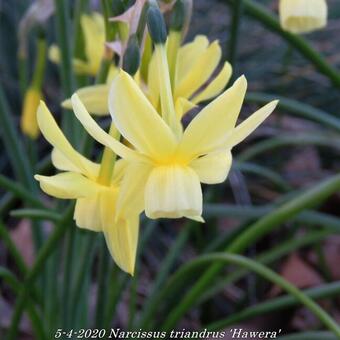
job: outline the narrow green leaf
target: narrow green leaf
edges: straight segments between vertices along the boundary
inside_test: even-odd
[[[293,199],[279,207],[250,226],[242,233],[227,247],[226,251],[235,253],[239,253],[243,251],[250,245],[254,243],[260,238],[267,234],[285,222],[291,219],[302,211],[320,203],[329,196],[340,189],[340,175],[337,175],[307,190]],[[220,264],[215,264],[205,272],[186,295],[180,301],[174,309],[169,315],[165,323],[169,328],[174,327],[177,322],[184,314],[195,302],[209,284],[222,268]]]
[[[19,218],[26,218],[42,220],[49,220],[54,222],[58,222],[61,220],[62,216],[58,213],[52,210],[44,209],[18,209],[16,210],[12,210],[10,214],[11,216]]]
[[[317,304],[309,297],[279,275],[265,266],[255,261],[243,256],[239,255],[224,253],[216,253],[214,254],[204,255],[195,259],[181,267],[170,279],[168,282],[168,287],[171,287],[176,281],[181,280],[182,276],[193,270],[197,267],[213,262],[221,262],[235,265],[243,267],[261,276],[270,282],[275,284],[288,293],[307,308],[330,330],[338,337],[340,338],[340,328],[338,324]],[[171,313],[169,317],[160,328],[166,332],[173,328],[173,323],[171,319]],[[161,296],[162,300],[165,296]]]
[[[251,103],[261,104],[265,104],[272,100],[279,99],[278,109],[282,109],[287,111],[299,117],[305,118],[314,121],[338,132],[340,132],[340,119],[322,110],[301,102],[287,98],[277,95],[268,94],[264,93],[248,92],[246,98],[246,102]]]
[[[31,205],[40,208],[44,208],[44,206],[39,199],[30,192],[26,190],[23,186],[16,182],[11,180],[8,178],[0,174],[0,186],[7,190],[11,192],[16,196],[21,198],[24,202],[25,201]]]
[[[276,313],[284,309],[290,308],[298,305],[298,301],[294,297],[290,295],[286,295],[261,303],[248,307],[226,318],[205,326],[203,327],[209,330],[221,330],[226,328],[233,324],[237,324],[242,321],[257,317],[264,314],[272,313]],[[338,296],[340,292],[340,282],[335,282],[327,284],[321,286],[305,290],[303,293],[310,298],[314,300],[319,299],[323,299]]]
[[[26,152],[24,152],[24,149],[14,125],[12,118],[13,116],[9,108],[1,83],[0,84],[0,132],[6,149],[6,153],[10,159],[12,167],[17,177],[23,184],[27,185],[30,190],[33,190],[35,187],[32,172]]]

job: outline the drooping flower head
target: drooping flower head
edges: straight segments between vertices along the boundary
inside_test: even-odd
[[[97,232],[103,232],[106,240],[107,245],[114,260],[121,269],[133,275],[134,271],[139,227],[139,215],[138,208],[134,205],[129,211],[129,216],[118,215],[116,207],[119,200],[121,182],[125,172],[127,163],[123,160],[117,161],[114,170],[113,175],[106,178],[101,175],[101,164],[95,163],[86,158],[74,149],[59,128],[45,104],[41,101],[37,114],[37,118],[40,129],[45,138],[54,148],[52,154],[52,161],[55,167],[63,172],[53,176],[46,176],[36,175],[35,178],[40,182],[41,190],[50,195],[62,199],[76,199],[74,218],[75,222],[78,227]],[[121,150],[124,154],[124,145]]]
[[[327,23],[327,4],[326,0],[280,0],[279,8],[280,18],[281,25],[284,29],[293,33],[306,33],[325,27]]]
[[[133,205],[135,201],[142,201],[145,208],[146,215],[151,218],[158,218],[162,217],[173,218],[185,217],[201,220],[202,208],[202,193],[200,183],[214,184],[223,182],[227,177],[232,161],[231,151],[233,147],[244,139],[264,121],[275,108],[277,101],[273,101],[256,112],[243,122],[235,127],[236,122],[244,99],[247,83],[244,77],[239,78],[231,88],[222,94],[199,113],[184,131],[178,131],[175,126],[171,127],[155,109],[133,79],[122,70],[113,82],[110,93],[110,112],[114,122],[120,132],[134,147],[130,152],[139,156],[139,160],[131,162],[122,183],[124,190],[124,196],[118,209],[122,211],[127,208],[125,202],[129,202]],[[101,143],[109,147],[123,158],[131,155],[125,155],[118,149],[122,146],[102,130],[98,126],[80,101],[78,95],[74,95],[72,99],[74,111],[79,120],[91,135]]]

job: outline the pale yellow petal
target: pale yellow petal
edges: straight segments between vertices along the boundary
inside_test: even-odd
[[[112,184],[119,185],[122,180],[125,174],[127,167],[129,164],[129,162],[123,159],[120,159],[115,162],[114,171],[112,179]]]
[[[207,37],[202,35],[198,35],[193,42],[186,44],[179,49],[178,56],[177,67],[176,80],[176,84],[180,83],[200,57],[204,51],[208,48],[209,44]]]
[[[76,91],[77,94],[82,102],[89,113],[101,116],[104,115],[108,115],[109,111],[108,106],[108,101],[109,85],[105,84],[95,85],[82,88]],[[68,109],[72,109],[72,102],[70,98],[62,102],[62,107]]]
[[[108,147],[114,151],[115,153],[123,158],[128,159],[134,160],[139,159],[145,160],[141,157],[139,157],[137,153],[124,145],[117,140],[112,137],[101,128],[94,120],[90,115],[83,104],[80,100],[77,94],[74,94],[71,99],[74,112],[76,116],[80,122],[89,134],[101,144]]]
[[[196,222],[203,223],[205,223],[205,221],[202,216],[186,216],[186,218],[190,219]]]
[[[52,115],[46,106],[44,102],[41,101],[37,113],[37,119],[39,127],[46,140],[52,145],[56,148],[59,149],[68,160],[83,173],[90,176],[91,174],[91,169],[87,168],[87,164],[83,162],[82,158],[79,154],[71,145],[66,138],[63,133],[59,128],[57,124]]]
[[[228,83],[232,74],[232,68],[229,62],[225,62],[225,63],[222,69],[218,75],[213,79],[205,89],[197,94],[192,100],[193,103],[197,104],[203,101],[208,100],[215,97],[221,93],[224,90]]]
[[[197,174],[199,176],[200,182],[207,184],[216,184],[224,182],[226,179],[230,170],[232,163],[232,156],[230,151],[223,151],[209,154],[205,156],[199,158],[190,163],[190,166]]]
[[[100,190],[96,194],[85,198],[81,198],[77,199],[75,207],[74,215],[74,219],[76,224],[79,228],[87,229],[96,232],[103,231],[101,216],[100,205]]]
[[[43,191],[48,194],[55,197],[63,199],[73,199],[77,198],[88,197],[96,194],[98,188],[95,182],[88,179],[80,174],[72,172],[66,172],[52,176],[47,176],[35,175],[34,178],[40,182],[40,186]]]
[[[148,68],[147,90],[147,94],[148,98],[155,109],[158,109],[160,96],[159,80],[158,73],[157,65],[156,54],[154,53],[151,58]]]
[[[48,51],[48,56],[51,61],[56,64],[59,64],[61,59],[60,52],[60,50],[58,46],[54,44],[52,45],[51,45]]]
[[[80,173],[83,171],[79,168],[72,162],[58,149],[54,148],[51,155],[52,163],[57,169],[64,171],[70,171]],[[96,179],[98,176],[100,165],[89,160],[79,153],[77,151],[79,158],[83,159],[82,160],[82,163],[85,164],[87,171],[88,169],[88,174],[86,175],[92,179]]]
[[[325,27],[327,23],[327,12],[328,12],[326,0],[280,0],[279,9],[281,26],[286,30],[295,33],[306,33]]]
[[[82,29],[84,33],[85,46],[86,56],[88,61],[95,69],[99,70],[101,59],[102,58],[105,46],[104,45],[105,41],[104,18],[98,13],[94,13],[91,15],[82,15],[81,19],[81,23]]]
[[[196,105],[192,102],[186,99],[187,98],[180,97],[179,99],[178,97],[175,104],[176,114],[179,120],[182,119],[182,118],[187,112],[196,107]]]
[[[136,215],[126,220],[119,220],[115,224],[109,225],[105,225],[104,234],[108,248],[114,260],[119,267],[124,271],[128,273],[133,276],[134,275],[136,256],[138,243],[139,225],[139,219],[138,215]],[[109,218],[110,210],[108,209],[106,213]]]
[[[247,82],[244,76],[242,76],[235,82],[233,86],[226,91],[208,105],[194,118],[186,129],[183,136],[182,142],[178,151],[185,157],[195,157],[209,153],[219,149],[224,144],[235,125],[245,96],[247,86]]]
[[[218,42],[215,41],[201,54],[199,58],[191,67],[186,76],[176,83],[175,90],[174,98],[183,97],[189,98],[192,95],[201,87],[207,82],[218,65],[221,58],[221,48]]]
[[[121,134],[142,153],[156,159],[168,156],[173,153],[177,143],[174,135],[170,128],[162,119],[130,76],[122,70],[119,75],[113,80],[109,96],[109,109],[114,122]]]
[[[118,266],[123,270],[133,275],[134,271],[139,229],[139,214],[131,214],[128,219],[116,218],[115,206],[117,201],[118,194],[118,190],[109,189],[101,192],[100,196],[101,202],[100,206],[101,222],[105,238],[111,255]]]
[[[92,64],[87,61],[82,60],[80,59],[76,59],[76,58],[72,60],[73,64],[74,71],[76,74],[83,75],[95,76],[96,75],[98,70],[98,66]]]
[[[236,145],[246,138],[273,112],[277,105],[279,101],[276,100],[269,103],[254,113],[240,124],[233,130],[231,135],[226,142],[228,147],[232,147]]]
[[[145,185],[151,171],[151,165],[146,164],[144,163],[132,162],[127,165],[125,172],[120,188],[119,197],[117,205],[117,215],[124,218],[132,215],[141,213],[144,209],[144,197]]]
[[[200,216],[202,213],[202,194],[200,182],[197,174],[189,167],[173,165],[175,166],[160,166],[153,169],[146,184],[145,191],[145,212],[148,217],[153,219],[160,218],[178,218],[188,216]]]

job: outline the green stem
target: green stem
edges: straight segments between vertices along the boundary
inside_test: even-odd
[[[62,324],[64,328],[72,327],[72,319],[73,315],[70,314],[70,310],[71,302],[70,295],[72,283],[72,264],[74,257],[74,248],[75,228],[71,227],[65,236],[65,249],[66,247],[64,262],[63,261],[64,267],[63,277],[62,292],[62,298],[63,302],[62,307],[63,312],[62,315]]]
[[[23,97],[25,95],[28,85],[28,65],[27,56],[19,52],[18,59],[18,70],[19,80],[20,92]]]
[[[58,41],[59,46],[61,54],[61,62],[60,66],[62,85],[64,92],[65,97],[68,98],[71,96],[74,88],[74,82],[72,68],[72,52],[70,40],[70,33],[71,31],[69,13],[69,6],[66,0],[54,0],[55,7],[56,19],[56,29]]]
[[[54,222],[58,222],[61,220],[62,216],[58,213],[52,210],[42,209],[18,209],[10,212],[10,215],[17,218],[25,218],[43,220],[48,220]]]
[[[168,35],[167,55],[169,67],[169,70],[171,86],[172,91],[174,91],[176,80],[176,76],[178,57],[178,51],[180,47],[182,40],[182,35],[181,31],[171,30],[169,36]]]
[[[271,282],[275,284],[295,298],[299,302],[309,309],[322,323],[338,337],[340,338],[340,327],[324,310],[309,297],[279,275],[270,269],[255,261],[239,255],[220,253],[216,253],[214,254],[204,255],[192,261],[181,267],[181,269],[177,271],[169,281],[168,286],[172,286],[185,274],[196,268],[211,262],[220,262],[237,265],[245,268],[261,276]],[[173,326],[170,317],[161,328],[166,331],[172,330]]]
[[[337,175],[309,189],[262,218],[250,226],[225,249],[229,252],[238,253],[243,251],[250,245],[254,243],[263,236],[276,228],[286,221],[291,219],[303,210],[308,208],[321,202],[332,194],[340,189],[340,175]],[[219,264],[215,264],[206,271],[195,284],[169,315],[165,324],[174,326],[176,323],[195,302],[201,294],[223,267]]]
[[[328,64],[326,60],[315,50],[310,46],[304,38],[300,36],[283,30],[280,25],[278,19],[269,12],[266,7],[262,5],[251,0],[243,0],[243,4],[245,13],[259,21],[266,27],[270,30],[278,34],[303,55],[307,59],[314,64],[317,69],[327,77],[328,77],[335,86],[340,87],[340,73],[335,68]],[[236,2],[232,0],[225,1],[230,6]],[[237,3],[240,0],[236,0]]]
[[[22,313],[24,308],[30,291],[34,282],[40,273],[50,255],[51,255],[58,244],[59,240],[62,238],[66,231],[69,226],[69,222],[72,218],[73,210],[74,209],[73,205],[70,205],[65,214],[64,217],[56,227],[56,228],[52,234],[40,250],[38,254],[35,262],[31,270],[27,275],[21,289],[15,304],[14,311],[12,317],[11,323],[6,339],[9,340],[13,340],[17,339],[18,326],[21,319]]]
[[[58,42],[61,54],[60,73],[62,86],[65,98],[71,97],[74,89],[74,82],[72,62],[71,36],[71,29],[69,13],[69,4],[67,0],[54,0],[55,7],[56,29]],[[63,130],[70,141],[77,145],[79,144],[79,136],[80,126],[74,114],[65,113],[62,117],[62,124]]]
[[[37,89],[41,90],[43,83],[46,65],[47,46],[46,39],[44,38],[38,38],[37,41],[37,45],[36,60],[33,77],[32,82],[32,86]]]
[[[86,276],[90,273],[93,262],[97,248],[97,238],[95,233],[89,233],[84,236],[84,243],[79,255],[80,259],[79,266],[75,271],[71,294],[71,314],[75,315],[81,312],[77,309],[78,305],[77,301],[79,301],[84,285],[86,281]]]
[[[248,92],[246,96],[246,102],[248,103],[265,104],[272,100],[279,99],[278,109],[282,109],[287,111],[299,117],[305,118],[319,123],[340,133],[340,120],[335,114],[331,115],[324,111],[304,103],[277,95],[268,94],[264,93]]]
[[[297,306],[298,302],[293,296],[287,295],[289,296],[283,296],[246,308],[241,311],[234,314],[226,318],[205,326],[208,330],[219,330],[224,329],[234,324],[257,317],[264,314],[272,313],[276,313],[282,310]],[[305,295],[314,300],[319,299],[323,299],[332,297],[337,296],[340,292],[340,282],[334,282],[332,283],[326,284],[319,287],[308,289],[303,292]]]
[[[36,187],[33,180],[31,167],[25,151],[24,153],[24,148],[19,139],[13,120],[14,115],[10,111],[8,103],[6,99],[5,94],[0,83],[0,131],[6,151],[11,163],[13,169],[18,179],[31,190],[34,190]]]
[[[239,38],[239,32],[242,15],[243,9],[243,0],[239,0],[235,2],[234,2],[232,7],[232,16],[230,32],[230,38],[228,43],[229,61],[231,65],[235,68]]]
[[[43,339],[41,340],[47,339],[47,336],[44,329],[44,324],[36,310],[33,303],[31,299],[28,299],[27,304],[27,311],[33,327],[35,334],[36,335],[38,339]],[[0,268],[0,278],[4,280],[11,288],[16,294],[20,294],[21,290],[22,290],[22,286],[15,277],[12,273],[5,268]]]
[[[242,172],[254,174],[258,176],[264,177],[264,178],[269,180],[279,188],[283,191],[286,192],[290,190],[291,188],[289,184],[276,172],[271,170],[270,169],[260,165],[253,163],[247,163],[245,162],[239,163],[235,162],[234,167]]]
[[[126,285],[128,279],[128,275],[124,274],[120,276],[120,281],[118,275],[118,274],[115,270],[112,276],[112,280],[110,280],[109,291],[108,306],[106,316],[104,322],[104,328],[106,329],[110,327],[112,320],[114,316],[117,311],[117,305],[119,301],[119,297],[120,297]],[[150,220],[146,226],[139,243],[137,251],[137,259],[139,258],[146,246],[149,240],[158,224],[157,220]]]
[[[331,231],[318,231],[316,232],[312,232],[302,237],[298,238],[290,239],[268,251],[265,252],[256,257],[255,260],[265,265],[268,265],[297,250],[303,247],[320,242],[325,239],[331,235]],[[217,282],[207,288],[197,301],[197,305],[201,304],[214,296],[219,292],[223,290],[226,286],[231,284],[243,278],[248,272],[242,269],[231,273],[227,277],[223,277]]]
[[[0,187],[1,187],[10,192],[12,192],[15,196],[19,197],[24,201],[25,201],[31,205],[38,208],[45,208],[44,204],[38,199],[32,193],[28,191],[21,185],[20,184],[13,181],[2,175],[0,175]]]
[[[96,306],[95,318],[93,326],[96,328],[102,328],[103,323],[107,305],[108,285],[108,279],[111,275],[110,274],[110,269],[109,271],[111,258],[106,248],[106,242],[103,236],[100,241],[99,253],[98,274],[97,278],[98,286]]]
[[[143,311],[140,318],[137,328],[142,327],[148,317],[150,310],[154,304],[158,292],[162,286],[172,267],[181,250],[187,241],[190,235],[192,228],[197,225],[192,222],[188,222],[186,226],[185,225],[180,234],[176,239],[176,242],[174,243],[160,267],[161,269],[152,285],[151,289],[150,287],[149,297],[143,307]]]
[[[278,209],[267,215],[252,225],[243,233],[228,247],[227,251],[238,253],[243,251],[250,245],[285,221],[288,220],[301,211],[312,207],[320,203],[335,192],[340,190],[340,175],[336,175],[327,180],[324,181],[308,190],[294,199],[286,203]]]
[[[239,163],[240,162],[248,161],[256,156],[274,149],[290,146],[315,145],[321,147],[333,148],[340,151],[340,139],[336,136],[330,134],[326,135],[310,134],[302,134],[294,135],[283,135],[279,137],[274,137],[260,142],[250,147],[245,151],[239,154],[238,159]]]
[[[21,274],[25,275],[27,272],[27,267],[23,258],[18,250],[16,246],[13,242],[11,237],[5,225],[0,221],[0,237],[3,242],[8,250]]]

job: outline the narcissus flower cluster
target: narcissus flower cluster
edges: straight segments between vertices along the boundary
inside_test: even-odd
[[[205,36],[197,36],[192,42],[179,47],[176,35],[166,36],[163,19],[157,7],[151,3],[147,18],[149,39],[153,40],[153,50],[147,65],[147,77],[143,79],[140,70],[133,76],[120,68],[110,84],[86,88],[78,91],[64,105],[73,108],[74,113],[89,135],[106,148],[101,163],[95,163],[78,153],[70,144],[58,127],[53,117],[42,101],[38,110],[38,124],[44,136],[53,147],[52,160],[55,167],[62,172],[54,176],[36,176],[43,191],[55,197],[66,199],[76,199],[74,218],[78,227],[103,232],[113,258],[124,271],[133,274],[134,270],[139,226],[139,216],[143,211],[150,219],[183,217],[202,222],[203,195],[201,185],[222,183],[227,178],[232,162],[232,149],[256,129],[275,109],[277,101],[270,102],[241,123],[237,123],[247,89],[247,82],[244,76],[239,77],[230,88],[224,90],[231,76],[231,67],[227,61],[215,75],[221,60],[221,49],[218,42],[209,43]],[[216,97],[197,114],[185,128],[182,123],[182,116],[196,105]],[[112,124],[109,134],[100,127],[90,113],[105,114],[108,111],[112,118]],[[169,46],[178,46],[173,51]],[[126,140],[120,142],[120,135]]]

